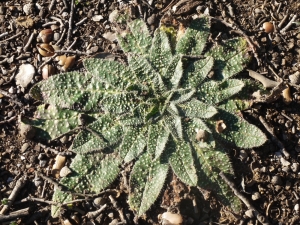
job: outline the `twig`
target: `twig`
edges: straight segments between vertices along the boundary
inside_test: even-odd
[[[8,35],[10,33],[7,32],[5,32],[1,34],[0,37],[1,38],[2,38]]]
[[[0,124],[3,124],[8,123],[16,119],[17,117],[18,116],[14,116],[6,120],[2,121],[0,121]]]
[[[67,41],[66,45],[68,46],[71,38],[72,30],[73,20],[75,4],[74,5],[74,0],[71,0],[71,10],[69,20],[69,26],[67,36]]]
[[[58,50],[56,51],[55,52],[55,53],[62,54],[69,54],[84,55],[88,55],[90,54],[83,52],[79,51],[75,50],[77,51],[69,50]]]
[[[73,42],[72,43],[67,49],[68,50],[72,49],[72,47],[76,44],[77,40],[77,37],[75,37]]]
[[[50,16],[50,18],[59,22],[60,24],[60,29],[64,28],[64,24],[62,20],[59,18],[54,16]]]
[[[22,176],[22,177],[18,179],[8,199],[8,204],[3,206],[3,207],[0,212],[0,214],[4,215],[9,209],[12,204],[16,198],[19,192],[23,187],[25,184],[27,180],[27,178],[26,176]]]
[[[34,31],[30,36],[26,44],[23,49],[25,53],[27,51],[31,44],[36,34]]]
[[[57,21],[53,21],[46,23],[41,26],[44,27],[45,27],[53,25],[57,25]]]
[[[101,208],[97,210],[92,212],[88,212],[85,216],[89,219],[92,219],[100,215],[102,211],[103,212],[107,206],[107,204],[104,204]]]
[[[278,147],[279,147],[281,152],[282,152],[288,159],[290,155],[286,150],[283,144],[276,136],[273,129],[271,128],[262,116],[259,116],[259,119],[262,124],[265,128],[271,135],[272,142],[273,141],[274,141]]]
[[[263,224],[263,225],[267,225],[270,224],[266,217],[257,211],[259,210],[254,209],[256,208],[250,203],[250,201],[246,198],[239,192],[235,186],[235,184],[228,179],[223,172],[220,172],[219,174],[221,177],[227,184],[232,190],[237,197],[246,205],[248,209],[253,211],[253,213],[259,222]]]
[[[50,183],[52,183],[55,187],[56,189],[60,190],[64,189],[62,188],[64,187],[57,182],[46,176],[45,176],[41,173],[37,171],[36,172],[36,176],[38,176],[44,179],[45,180],[46,180]]]
[[[61,152],[55,149],[54,149],[42,144],[40,144],[41,147],[45,149],[49,150],[53,153],[58,155],[67,156],[73,155],[73,152]]]
[[[11,36],[11,37],[1,41],[0,42],[1,43],[11,40],[21,35],[22,35],[22,31],[21,31],[15,35]]]
[[[34,223],[33,222],[39,218],[43,217],[51,211],[47,208],[43,208],[45,209],[39,210],[39,211],[34,213],[25,223],[25,225],[29,225]]]
[[[283,18],[279,24],[278,23],[278,28],[281,28],[282,26],[288,18],[289,16],[288,12]]]
[[[88,18],[86,17],[84,18],[75,24],[75,26],[78,26],[83,24]]]
[[[42,67],[53,60],[57,55],[58,54],[55,54],[41,64],[38,69],[38,73],[41,73]]]
[[[0,93],[5,96],[11,98],[12,102],[16,103],[18,106],[22,107],[23,105],[23,103],[21,102],[15,97],[9,93],[1,89],[0,88]]]
[[[57,44],[58,46],[63,39],[66,33],[66,29],[64,28],[61,35],[60,39],[56,42],[56,46]]]
[[[29,215],[30,208],[29,207],[27,208],[12,212],[8,215],[0,215],[0,222],[8,221],[11,220],[16,219],[16,218],[25,216]]]
[[[51,0],[51,2],[49,6],[49,11],[51,12],[54,5],[55,4],[55,0]]]
[[[14,203],[17,204],[18,204],[26,202],[39,202],[43,203],[56,205],[57,203],[53,201],[50,201],[39,198],[27,197],[21,200]]]
[[[283,34],[284,33],[292,26],[294,22],[297,18],[297,14],[295,14],[289,22],[289,23],[279,32]]]
[[[107,189],[97,194],[86,194],[71,192],[67,192],[73,195],[82,197],[95,198],[103,195],[107,193],[111,193],[113,192],[118,193],[118,191],[114,189]]]
[[[110,196],[109,194],[109,198],[114,207],[115,208],[116,208],[119,214],[119,216],[121,220],[123,223],[123,224],[127,224],[127,222],[124,216],[124,214],[122,208],[119,207],[116,201],[111,194]]]
[[[66,0],[63,0],[64,5],[66,9],[68,9],[68,5]]]

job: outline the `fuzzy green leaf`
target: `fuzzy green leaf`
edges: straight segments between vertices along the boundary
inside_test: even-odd
[[[120,142],[122,131],[122,126],[115,122],[113,117],[112,119],[109,115],[104,115],[94,122],[90,124],[79,133],[75,138],[73,142],[72,149],[75,152],[79,154],[83,154],[102,150],[106,148],[111,147],[115,145]]]
[[[138,216],[140,216],[146,212],[154,203],[160,193],[165,181],[168,171],[169,166],[167,162],[163,162],[159,159],[153,160],[151,156],[148,152],[143,154],[135,164],[131,173],[130,180],[130,187],[129,202],[130,208],[136,211]]]
[[[61,179],[60,183],[68,189],[66,190],[73,191],[79,193],[86,193],[87,190],[90,193],[98,193],[112,183],[117,177],[120,171],[119,167],[121,160],[117,155],[113,154],[103,155],[105,154],[100,154],[96,155],[92,154],[82,155],[78,154],[73,160],[70,166],[72,173],[68,176]],[[63,192],[59,190],[55,190],[53,197],[53,201],[59,203],[63,203],[71,201],[70,195]],[[53,207],[52,210],[52,215],[57,215],[58,213],[59,207]]]
[[[213,135],[217,138],[223,140],[241,148],[249,148],[258,147],[262,145],[266,142],[267,138],[261,130],[255,126],[249,123],[240,117],[239,117],[224,110],[219,110],[219,114],[218,114],[216,119],[223,120],[226,126],[226,129],[221,133],[220,134],[216,133]]]
[[[169,64],[172,59],[172,53],[171,48],[167,34],[163,31],[159,29],[158,28],[155,32],[154,37],[152,41],[152,44],[149,57],[155,70],[159,72],[162,76],[164,74]]]
[[[124,52],[128,52],[142,54],[148,54],[151,46],[151,42],[152,38],[151,37],[148,29],[145,23],[141,20],[134,20],[128,24],[130,29],[129,33],[128,30],[126,34],[123,38],[121,35],[117,35],[119,43]]]
[[[118,62],[114,61],[99,59],[89,58],[84,61],[84,65],[88,72],[92,74],[94,77],[100,81],[112,86],[112,88],[114,88],[118,90],[125,90],[131,85],[132,85],[133,76],[132,72],[129,68]]]
[[[103,98],[100,102],[102,106],[104,111],[110,113],[114,114],[118,114],[127,113],[133,110],[133,109],[136,105],[135,103],[137,99],[136,98],[137,93],[135,92],[125,92],[113,91],[113,90],[108,93],[108,95]]]
[[[37,107],[37,110],[34,118],[30,120],[25,118],[22,119],[22,122],[29,124],[40,129],[38,133],[37,131],[36,137],[47,140],[52,140],[65,134],[73,130],[80,124],[78,120],[80,113],[71,110],[65,109],[60,109],[55,107],[51,105],[47,107],[45,105],[41,105]]]
[[[167,131],[171,133],[176,140],[178,138],[181,139],[183,138],[182,124],[181,117],[174,115],[169,115],[164,117],[163,123]]]
[[[202,17],[196,19],[192,21],[190,25],[186,30],[183,36],[177,43],[176,48],[176,52],[179,53],[186,55],[201,55],[202,52],[206,44],[210,29],[210,22],[208,17]]]
[[[241,208],[241,204],[240,200],[236,197],[228,186],[219,175],[219,172],[222,171],[228,175],[233,175],[233,172],[229,158],[226,152],[222,147],[218,146],[212,149],[208,148],[201,148],[194,142],[194,146],[196,150],[199,162],[197,170],[199,179],[198,180],[198,185],[202,188],[210,190],[214,190],[218,194],[224,205],[230,205],[237,213]]]
[[[196,171],[192,154],[192,150],[190,144],[186,142],[182,141],[179,141],[175,144],[169,144],[168,147],[167,151],[169,155],[169,162],[174,172],[178,177],[181,180],[185,183],[192,186],[196,186],[198,177],[197,179]]]
[[[122,156],[124,156],[124,162],[127,163],[138,157],[143,151],[147,143],[146,139],[146,135],[147,127],[139,128],[128,128],[124,136],[122,145],[121,146]]]
[[[35,99],[44,101],[46,103],[56,106],[60,108],[67,108],[77,110],[95,112],[101,110],[99,103],[103,96],[105,89],[102,82],[94,78],[89,75],[84,75],[80,73],[76,72],[68,72],[70,73],[61,74],[49,77],[49,79],[38,83],[30,90],[30,95]]]
[[[217,109],[212,106],[202,102],[196,99],[193,99],[183,104],[180,104],[178,105],[182,111],[183,111],[185,116],[189,117],[202,118],[210,118],[217,113]]]
[[[197,95],[200,100],[205,102],[209,104],[217,104],[229,98],[240,91],[241,91],[244,86],[244,85],[243,81],[235,79],[229,79],[222,82],[210,81],[203,83],[199,89]]]
[[[234,38],[227,41],[221,45],[217,45],[210,49],[206,54],[206,56],[212,56],[215,60],[215,72],[214,77],[219,80],[225,80],[229,78],[242,71],[251,58],[248,54],[248,48],[246,40],[243,38]]]
[[[190,62],[187,68],[184,72],[184,78],[182,82],[182,87],[185,88],[195,88],[199,86],[204,80],[212,69],[214,64],[214,59],[211,57],[207,57],[207,58],[194,61]]]

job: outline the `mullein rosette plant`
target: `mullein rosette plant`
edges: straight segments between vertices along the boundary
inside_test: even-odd
[[[75,138],[70,150],[77,153],[70,166],[72,173],[59,181],[66,189],[54,191],[53,201],[60,203],[69,202],[73,197],[69,192],[90,193],[98,193],[109,186],[119,176],[121,164],[134,163],[130,174],[128,204],[138,217],[143,215],[154,203],[161,192],[168,174],[172,171],[181,181],[190,186],[198,186],[204,189],[213,190],[223,204],[231,206],[234,210],[238,210],[241,204],[218,174],[222,171],[229,176],[234,174],[225,146],[235,146],[241,148],[250,148],[262,145],[266,140],[265,135],[255,126],[250,124],[237,114],[240,104],[233,96],[240,92],[245,85],[244,81],[231,78],[241,71],[249,60],[247,43],[244,38],[234,38],[212,47],[204,52],[210,31],[210,19],[204,16],[193,20],[179,38],[174,28],[161,26],[151,36],[145,23],[141,20],[135,20],[129,23],[129,28],[125,35],[118,35],[119,44],[128,57],[128,64],[102,59],[89,58],[84,61],[85,73],[71,72],[60,74],[38,83],[29,91],[32,97],[45,103],[38,108],[34,118],[23,118],[23,122],[37,127],[39,136],[46,139],[53,140],[80,127],[80,131]],[[52,216],[58,216],[59,206],[52,206]],[[212,70],[214,75],[208,77]]]

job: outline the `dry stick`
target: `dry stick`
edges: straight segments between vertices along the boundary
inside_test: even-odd
[[[55,3],[55,0],[52,0],[49,6],[49,11],[51,12],[53,7]]]
[[[29,215],[29,211],[30,209],[29,207],[27,208],[12,212],[8,215],[0,215],[0,222],[8,221],[11,220],[21,217]]]
[[[46,180],[50,183],[54,185],[56,189],[60,190],[64,189],[62,188],[64,187],[57,182],[48,177],[43,175],[43,174],[37,171],[36,172],[36,176],[38,176],[44,179],[45,180]]]
[[[74,5],[74,0],[71,0],[71,9],[69,21],[69,26],[67,36],[67,41],[66,45],[68,46],[71,38],[72,30],[73,21],[74,11],[75,6],[74,8],[75,3]]]
[[[64,6],[67,10],[68,9],[68,5],[66,0],[63,0]]]
[[[259,46],[252,41],[248,35],[246,35],[244,31],[239,28],[236,24],[232,24],[225,21],[221,19],[218,19],[214,17],[208,16],[212,19],[218,21],[222,23],[226,26],[231,28],[237,32],[237,33],[241,35],[245,38],[247,42],[250,46],[255,58],[256,58],[259,67],[261,63],[257,54],[256,49],[261,47]]]
[[[16,103],[18,106],[22,107],[23,105],[23,103],[19,101],[19,100],[9,93],[1,89],[0,90],[0,94],[4,95],[5,96],[10,98],[12,102]]]
[[[26,44],[23,49],[25,53],[27,51],[31,44],[36,34],[34,31],[29,38],[27,43]]]
[[[281,28],[282,26],[288,18],[289,16],[288,12],[283,18],[279,24],[278,23],[278,28]]]
[[[59,18],[54,16],[50,16],[50,18],[59,22],[60,24],[60,29],[64,28],[64,24],[62,20]]]
[[[109,198],[112,203],[114,208],[117,209],[117,210],[119,214],[119,216],[123,224],[127,224],[127,222],[124,216],[124,214],[122,208],[119,207],[116,201],[111,194],[110,196],[109,194]]]
[[[39,198],[27,197],[19,201],[15,202],[15,204],[18,204],[31,201],[32,202],[39,202],[43,203],[56,205],[57,203],[53,201],[50,201]]]
[[[88,55],[90,54],[83,52],[79,51],[75,50],[77,51],[69,50],[58,50],[56,51],[55,52],[55,53],[62,54],[69,54],[84,55]]]
[[[89,219],[92,219],[97,217],[102,213],[100,212],[104,211],[107,206],[107,204],[104,204],[101,208],[97,210],[92,212],[88,212],[85,216]]]
[[[14,116],[6,120],[2,121],[0,121],[0,124],[3,124],[8,123],[16,119],[17,117],[18,116]]]
[[[19,192],[24,186],[27,180],[27,178],[26,176],[22,176],[22,177],[18,179],[8,199],[8,204],[3,206],[2,211],[1,209],[0,214],[4,215],[9,209],[12,204],[16,198]]]
[[[1,43],[11,40],[21,35],[22,33],[22,31],[20,32],[15,35],[11,36],[11,37],[1,41],[0,42]]]
[[[273,128],[271,128],[262,116],[259,116],[259,119],[262,124],[271,135],[271,140],[275,142],[278,147],[279,147],[281,152],[282,152],[288,159],[290,155],[286,150],[283,144],[276,136],[274,132]]]
[[[58,22],[56,21],[52,21],[47,23],[46,23],[41,26],[44,27],[45,27],[53,25],[57,25]]]
[[[67,49],[67,50],[71,50],[74,45],[75,45],[77,41],[77,37],[75,37],[73,42]]]
[[[268,225],[269,223],[269,222],[265,216],[264,216],[256,210],[254,206],[250,203],[250,201],[239,192],[235,186],[235,184],[228,179],[223,172],[220,172],[219,174],[221,177],[227,184],[232,190],[237,197],[247,206],[247,208],[253,211],[253,213],[259,222],[263,224],[264,225]]]
[[[0,37],[1,38],[2,38],[8,35],[10,33],[7,32],[5,32],[1,34]]]
[[[64,28],[61,35],[60,39],[54,44],[59,45],[60,43],[63,39],[66,33],[66,29]]]
[[[84,18],[75,24],[75,26],[78,26],[83,24],[88,18],[86,17]]]
[[[280,32],[280,33],[284,34],[293,24],[294,22],[297,18],[297,14],[295,14],[289,22]]]
[[[73,153],[71,152],[61,152],[55,149],[54,149],[42,144],[40,144],[41,147],[45,149],[49,150],[53,153],[55,154],[64,156],[73,155]]]

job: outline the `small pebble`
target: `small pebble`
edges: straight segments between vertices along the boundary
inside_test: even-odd
[[[297,163],[293,163],[291,166],[291,170],[296,173],[297,172],[299,171],[299,164]]]
[[[16,93],[17,90],[15,90],[17,89],[11,86],[8,91],[8,92],[12,94]]]
[[[26,141],[22,146],[21,149],[22,154],[24,152],[28,149],[29,145]]]
[[[274,32],[274,25],[270,22],[266,22],[264,23],[263,24],[263,29],[264,29],[266,33],[270,33]]]
[[[61,35],[59,34],[61,33],[56,32],[55,34],[54,32],[53,39],[54,41],[58,41],[59,40]]]
[[[260,193],[258,192],[256,192],[252,194],[252,200],[255,200],[253,201],[260,199],[261,197]]]
[[[276,175],[272,177],[271,182],[271,183],[275,185],[279,185],[282,184],[282,181],[280,176]]]
[[[291,163],[282,157],[280,159],[281,164],[286,167],[287,165],[288,167]]]
[[[40,160],[39,163],[40,167],[45,167],[47,163],[47,160]]]

